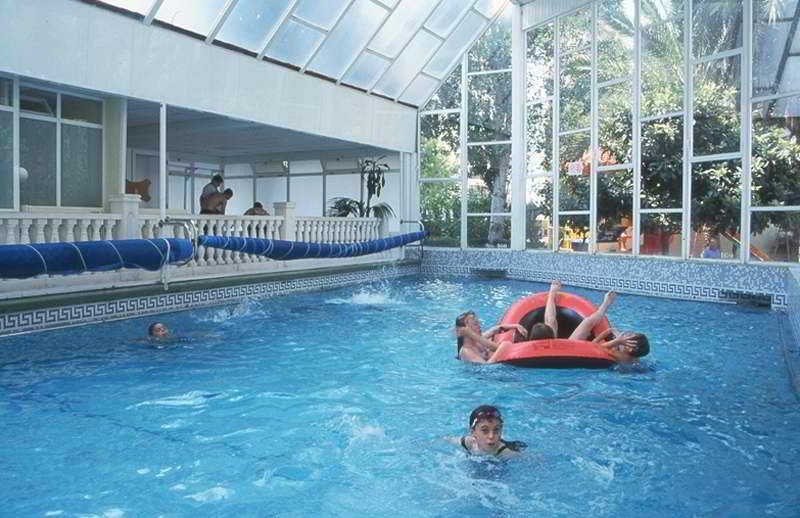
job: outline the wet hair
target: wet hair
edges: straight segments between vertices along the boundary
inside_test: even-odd
[[[211,181],[213,183],[224,183],[224,179],[223,179],[222,175],[218,174],[214,174],[216,175],[212,176]]]
[[[228,188],[223,191],[223,194],[228,196],[231,197],[233,196],[233,190],[229,188]]]
[[[256,201],[253,206],[253,208],[259,208],[263,209],[263,204],[262,206],[261,202]]]
[[[466,318],[469,316],[475,316],[475,312],[470,310],[465,312],[458,316],[455,320],[455,324],[456,328],[461,328],[466,327]],[[463,336],[457,336],[457,346],[459,352],[463,344],[464,339]]]
[[[495,406],[487,405],[481,405],[472,411],[469,417],[469,429],[473,430],[481,420],[496,419],[502,424],[503,420],[501,413]]]
[[[148,327],[148,335],[151,336],[155,336],[155,327],[160,324],[163,325],[161,322],[152,322]]]
[[[635,344],[633,349],[630,354],[636,357],[641,357],[645,356],[650,353],[650,348],[649,341],[646,335],[640,333],[636,333],[633,337]]]
[[[535,323],[531,328],[528,336],[528,340],[533,340],[552,339],[556,338],[554,330],[549,325],[542,323]]]

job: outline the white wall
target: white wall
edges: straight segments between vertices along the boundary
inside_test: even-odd
[[[211,45],[171,30],[145,25],[140,21],[108,10],[73,0],[0,0],[0,71],[118,95],[174,105],[394,150],[414,152],[416,137],[416,110],[387,100],[372,96],[232,51]]]

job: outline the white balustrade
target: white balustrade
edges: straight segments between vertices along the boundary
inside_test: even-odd
[[[350,243],[380,238],[380,220],[373,218],[344,218],[322,217],[297,217],[296,222],[296,233],[295,240],[320,243]]]
[[[72,213],[67,214],[47,213],[20,213],[0,214],[0,243],[5,244],[51,243],[58,242],[95,241],[106,239],[113,239],[121,217],[115,214],[89,214],[83,215]]]

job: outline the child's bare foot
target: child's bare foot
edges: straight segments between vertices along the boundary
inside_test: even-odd
[[[612,291],[610,291],[605,295],[604,299],[603,304],[606,308],[610,306],[614,301],[616,297],[616,293]]]
[[[552,281],[550,287],[550,291],[558,291],[560,290],[562,286],[560,281],[556,280],[554,281]]]

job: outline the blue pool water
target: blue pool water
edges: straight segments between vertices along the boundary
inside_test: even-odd
[[[609,316],[617,327],[645,331],[654,349],[642,368],[622,370],[528,370],[505,366],[466,365],[454,360],[453,317],[468,308],[478,311],[487,326],[517,297],[546,288],[541,284],[499,280],[411,278],[394,282],[255,301],[225,307],[164,315],[168,327],[189,338],[160,350],[139,342],[150,319],[137,319],[2,339],[0,343],[0,493],[2,516],[390,516],[399,512],[407,516],[797,516],[800,500],[797,483],[800,475],[800,406],[790,387],[779,347],[783,315],[757,309],[620,295]],[[503,463],[468,458],[441,437],[465,433],[470,409],[483,403],[499,405],[506,418],[505,438],[527,441],[529,449],[524,457]],[[603,293],[573,289],[597,302]]]

